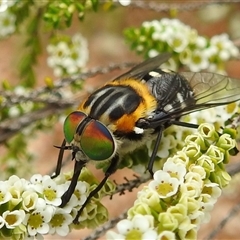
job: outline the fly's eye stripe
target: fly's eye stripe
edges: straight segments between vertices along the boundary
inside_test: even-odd
[[[82,150],[87,157],[92,160],[99,161],[105,160],[108,159],[114,154],[115,150],[115,143],[112,135],[106,126],[99,122],[95,120],[91,120],[86,126],[81,135],[80,141],[80,145]]]
[[[69,143],[71,143],[74,137],[74,135],[76,132],[76,130],[79,125],[87,116],[87,115],[82,112],[76,111],[71,113],[70,113],[66,119],[65,120],[63,128],[66,141]]]

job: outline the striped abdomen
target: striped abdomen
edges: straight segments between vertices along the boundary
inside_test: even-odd
[[[150,93],[146,84],[140,82],[134,79],[129,79],[125,80],[114,81],[109,83],[104,86],[96,91],[88,97],[86,101],[81,104],[78,110],[86,113],[90,117],[100,121],[110,128],[114,133],[123,134],[134,132],[135,125],[138,119],[147,117],[151,113],[155,110],[157,104],[155,99]]]

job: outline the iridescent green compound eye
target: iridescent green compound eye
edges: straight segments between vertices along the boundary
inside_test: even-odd
[[[73,139],[76,132],[77,128],[79,125],[87,116],[85,113],[77,111],[73,111],[75,112],[70,113],[66,119],[65,119],[63,127],[65,138],[68,143],[71,143]]]
[[[99,161],[108,159],[114,154],[115,150],[115,143],[112,135],[106,126],[99,122],[95,120],[91,120],[86,126],[82,133],[80,141],[80,145],[82,150],[87,157],[92,160]]]

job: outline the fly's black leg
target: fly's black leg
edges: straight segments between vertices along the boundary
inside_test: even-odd
[[[62,198],[62,202],[60,206],[60,207],[64,207],[69,201],[72,195],[73,194],[78,181],[79,176],[83,167],[85,166],[86,162],[82,161],[75,161],[74,170],[74,171],[68,190],[62,195],[61,200]]]
[[[152,176],[153,176],[153,173],[154,175],[152,168],[153,170],[153,166],[154,162],[158,149],[161,139],[162,138],[163,128],[160,128],[154,145],[153,151],[149,160],[147,169]]]
[[[152,169],[153,168],[154,160],[156,156],[161,139],[163,131],[165,128],[161,127],[163,128],[160,128],[158,133],[156,141],[154,145],[153,151],[149,161],[147,169],[153,177],[153,175],[154,174]],[[198,128],[199,126],[200,125],[189,123],[177,121],[172,121],[169,123],[169,127],[171,125],[176,125],[191,128]],[[151,123],[150,122],[149,127],[153,125],[153,123]]]
[[[199,126],[198,124],[194,124],[185,122],[177,121],[171,121],[171,123],[170,121],[171,125],[175,125],[180,126],[191,128],[197,129]]]
[[[84,203],[81,207],[76,216],[74,220],[73,221],[74,224],[79,224],[79,220],[78,219],[81,214],[83,210],[91,199],[94,196],[99,192],[106,182],[110,175],[112,175],[116,170],[118,165],[119,159],[118,155],[115,155],[111,161],[111,162],[108,168],[105,173],[105,176],[96,188],[91,192],[90,193],[88,197]]]
[[[55,174],[51,177],[52,179],[57,177],[60,173],[61,170],[63,157],[66,144],[66,140],[64,139],[61,145],[61,147],[59,147],[60,149],[58,157],[57,165],[56,167]]]

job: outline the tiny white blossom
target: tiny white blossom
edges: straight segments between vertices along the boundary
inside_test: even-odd
[[[10,106],[8,113],[9,117],[14,118],[18,117],[20,114],[20,110],[18,106],[12,106],[11,108]]]
[[[161,141],[160,145],[158,149],[157,156],[161,158],[167,158],[169,155],[169,150],[171,149],[172,137],[174,136],[168,135],[164,137],[164,141]]]
[[[1,205],[11,200],[12,198],[12,196],[10,192],[9,191],[9,187],[6,181],[0,181],[0,205]]]
[[[220,34],[222,35],[217,35],[213,36],[210,40],[210,44],[217,47],[218,51],[218,55],[223,61],[228,60],[231,56],[236,57],[239,53],[239,51],[233,43],[229,38],[230,37],[226,34]]]
[[[132,239],[145,240],[150,239],[152,240],[157,239],[157,233],[153,228],[153,217],[148,215],[142,215],[138,214],[134,216],[132,220],[129,220],[125,219],[121,221],[117,224],[117,229],[119,233],[120,234],[116,234],[116,233],[112,231],[108,231],[106,236],[108,240],[111,239]]]
[[[156,56],[160,53],[156,50],[154,49],[151,49],[148,53],[149,58],[151,58]]]
[[[168,173],[161,170],[159,170],[154,173],[154,180],[149,183],[149,187],[154,190],[158,193],[160,198],[166,198],[174,195],[177,191],[180,183],[178,179],[176,178],[170,177],[172,176]]]
[[[184,50],[179,53],[179,59],[182,64],[184,64],[188,65],[190,63],[192,56],[192,50],[190,50],[190,49],[186,47]]]
[[[18,226],[22,223],[25,217],[25,212],[22,210],[15,210],[11,212],[11,211],[8,210],[6,211],[2,214],[2,218],[4,219],[6,228],[11,229],[13,229]]]
[[[3,12],[7,10],[8,6],[8,0],[1,0],[0,8],[0,12]]]
[[[176,238],[175,234],[171,231],[165,231],[167,230],[163,231],[158,235],[157,240],[175,240]]]
[[[172,177],[177,178],[181,184],[182,182],[183,184],[185,173],[186,175],[186,165],[182,163],[176,163],[171,160],[167,160],[163,167],[163,171],[166,172],[168,172],[171,176]]]
[[[38,233],[42,234],[46,234],[49,232],[50,226],[49,228],[49,223],[52,217],[53,213],[51,208],[47,206],[46,208],[40,209],[36,209],[36,210],[32,212],[27,214],[25,219],[24,222],[26,226],[27,224],[27,229],[28,233],[30,236],[34,236]]]
[[[204,184],[203,191],[203,193],[210,195],[213,200],[214,201],[221,196],[222,191],[219,186],[219,184],[215,183],[213,183],[209,181],[209,182]]]
[[[41,174],[35,174],[30,178],[30,182],[34,184],[39,184],[40,183],[41,185],[43,177]]]
[[[16,16],[7,10],[3,12],[1,12],[0,17],[0,38],[6,37],[7,36],[15,32],[16,27],[15,26]]]
[[[30,179],[30,184],[29,188],[31,188],[35,190],[36,192],[41,193],[43,192],[43,187],[42,183],[43,177],[41,174],[37,174],[33,175]]]
[[[173,50],[174,51],[179,53],[183,51],[188,45],[189,44],[188,39],[183,32],[176,32],[176,33],[172,35],[174,36],[168,38],[167,41],[167,42],[169,45]]]
[[[207,39],[205,37],[199,36],[198,36],[195,43],[197,47],[202,49],[206,47],[207,43]]]
[[[49,234],[53,234],[56,233],[61,236],[66,236],[70,231],[69,225],[72,223],[73,219],[72,215],[69,215],[71,214],[65,212],[64,209],[57,208],[55,212],[49,224],[50,224],[50,227]]]
[[[56,182],[51,179],[50,176],[44,176],[42,181],[43,189],[42,193],[45,200],[47,204],[50,204],[54,206],[59,206],[61,203],[62,202],[61,197],[63,195],[64,191],[62,187],[57,185]]]
[[[18,95],[27,95],[25,94],[29,91],[25,90],[27,89],[22,86],[16,86],[14,90],[14,93]]]
[[[36,192],[30,190],[26,190],[28,191],[23,192],[22,197],[22,206],[24,210],[28,212],[28,211],[32,210],[36,207],[38,198],[38,196]]]
[[[86,39],[80,34],[75,34],[72,38],[67,39],[65,38],[61,40],[57,39],[58,43],[53,43],[47,46],[47,51],[49,55],[48,60],[47,58],[47,63],[52,69],[53,67],[54,75],[59,76],[63,76],[61,75],[66,74],[70,75],[75,74],[81,70],[85,66],[89,56],[88,52],[88,48]]]
[[[189,67],[192,72],[198,72],[203,69],[206,69],[208,66],[209,65],[208,58],[204,52],[205,51],[196,50],[192,52],[191,61],[189,63]]]

